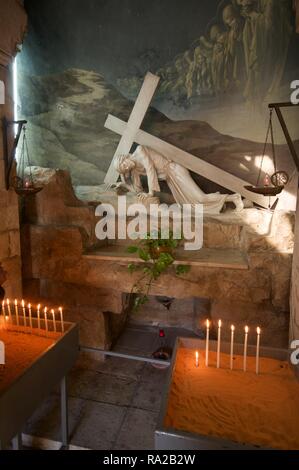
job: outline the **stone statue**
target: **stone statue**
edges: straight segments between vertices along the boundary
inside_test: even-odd
[[[221,193],[205,194],[197,185],[192,178],[188,170],[182,166],[168,159],[159,153],[152,149],[144,146],[138,146],[136,150],[133,154],[125,155],[120,155],[115,162],[115,167],[121,176],[122,182],[117,186],[124,188],[128,191],[135,192],[141,201],[154,197],[156,193],[160,192],[159,180],[166,181],[177,204],[181,205],[186,204],[203,204],[204,208],[204,212],[212,214],[219,214],[223,208],[226,202],[233,202],[238,212],[244,208],[241,195],[237,194],[230,195]],[[145,193],[141,182],[141,175],[147,176],[148,186],[148,193]]]

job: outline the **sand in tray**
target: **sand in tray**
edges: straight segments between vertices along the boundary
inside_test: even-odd
[[[5,366],[0,365],[0,393],[10,385],[19,376],[44,352],[55,343],[55,338],[53,332],[50,337],[39,336],[35,334],[26,334],[21,332],[7,331],[0,328],[0,341],[3,341],[5,345]],[[58,333],[55,337],[59,337]]]
[[[174,429],[212,437],[216,437],[233,441],[267,448],[299,450],[299,383],[289,365],[285,362],[264,358],[260,359],[260,375],[255,374],[255,358],[251,357],[247,361],[248,372],[242,372],[243,357],[235,355],[233,372],[229,369],[230,359],[229,355],[221,354],[221,369],[216,369],[216,354],[210,351],[210,361],[211,367],[206,368],[204,352],[199,352],[200,366],[195,368],[195,350],[179,348],[173,378],[171,386],[164,425]]]

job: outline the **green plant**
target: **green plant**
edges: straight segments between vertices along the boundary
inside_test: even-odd
[[[157,232],[156,236],[150,233],[136,245],[129,246],[127,251],[132,254],[137,254],[138,256],[145,264],[139,263],[131,263],[128,265],[128,269],[131,274],[135,273],[137,271],[141,271],[141,275],[134,284],[131,293],[136,294],[134,302],[134,310],[137,310],[149,300],[149,295],[153,282],[157,280],[164,273],[169,270],[172,266],[175,268],[175,274],[179,276],[186,273],[190,270],[190,267],[185,265],[178,265],[174,266],[175,258],[174,250],[178,247],[181,242],[181,239],[175,239],[172,232],[169,233],[169,237],[165,238],[162,237],[161,232]]]

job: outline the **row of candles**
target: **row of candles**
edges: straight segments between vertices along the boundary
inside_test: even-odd
[[[256,347],[256,374],[259,374],[260,364],[259,366],[260,358],[260,346],[261,328],[257,326],[256,332],[257,336]],[[248,343],[249,327],[245,325],[244,333],[245,331],[244,341],[243,364],[243,369],[245,373],[247,369],[247,357]],[[221,348],[221,336],[222,322],[220,319],[218,322],[217,349],[217,358],[216,360],[217,368],[220,368]],[[206,325],[206,340],[205,363],[206,367],[210,366],[209,365],[209,350],[210,328],[210,322],[211,321],[207,320]],[[230,369],[233,370],[234,350],[234,346],[235,326],[231,324],[231,330],[230,353]],[[196,350],[196,367],[199,367],[199,354]]]
[[[22,326],[26,328],[30,328],[31,332],[33,329],[33,319],[37,318],[37,328],[42,330],[42,320],[47,334],[49,330],[49,320],[52,320],[53,326],[53,331],[55,332],[59,331],[64,332],[64,325],[63,310],[60,306],[58,310],[59,314],[59,320],[57,320],[56,314],[54,309],[51,309],[49,312],[47,307],[41,308],[41,304],[37,305],[36,312],[36,317],[34,314],[32,305],[29,303],[27,304],[28,316],[26,310],[26,304],[24,300],[20,302],[16,299],[12,305],[8,299],[2,301],[2,310],[4,321],[4,327],[8,327],[10,325],[14,325],[18,327]],[[15,316],[16,323],[14,324],[13,320],[13,316]],[[60,323],[60,327],[56,324]]]

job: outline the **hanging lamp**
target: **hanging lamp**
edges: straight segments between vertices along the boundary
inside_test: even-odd
[[[278,171],[277,169],[276,154],[274,137],[273,122],[273,108],[270,111],[269,123],[268,127],[264,146],[263,151],[259,173],[256,186],[244,186],[249,191],[266,196],[276,196],[281,193],[285,186],[289,180],[289,176],[286,171]],[[261,178],[263,166],[264,161],[269,138],[269,134],[271,137],[272,155],[274,167],[274,172],[272,176],[266,175],[263,182],[263,186],[261,183]]]
[[[13,186],[16,193],[21,196],[27,196],[35,194],[41,191],[43,188],[35,185],[32,173],[32,169],[31,162],[29,154],[28,146],[26,134],[26,128],[24,125],[23,130],[23,134],[21,151],[17,165],[17,176],[13,180]],[[29,174],[25,173],[26,168],[29,168]]]

